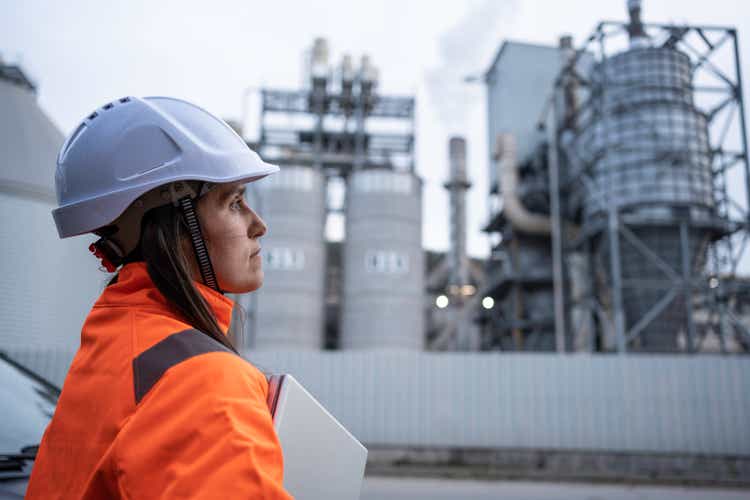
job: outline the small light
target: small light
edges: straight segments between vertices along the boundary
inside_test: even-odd
[[[476,292],[476,287],[472,285],[463,285],[461,288],[461,294],[465,296],[471,296],[475,294]]]
[[[711,277],[709,280],[709,287],[713,289],[717,288],[719,284],[719,280],[715,277]]]
[[[445,295],[441,295],[436,298],[436,306],[441,309],[446,308],[449,304],[449,300],[447,296]]]
[[[494,300],[491,296],[487,296],[483,298],[482,302],[482,306],[486,309],[492,309],[494,306]]]

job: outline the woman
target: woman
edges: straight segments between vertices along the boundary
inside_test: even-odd
[[[263,282],[259,240],[267,226],[245,202],[244,185],[279,170],[261,160],[228,125],[200,108],[177,99],[128,97],[108,104],[89,115],[64,144],[57,159],[56,186],[60,207],[52,212],[61,238],[92,232],[100,238],[89,248],[114,276],[93,307],[82,329],[81,344],[67,375],[55,414],[42,439],[27,493],[27,498],[248,498],[291,499],[282,486],[282,453],[266,402],[268,387],[265,375],[237,354],[227,335],[233,304],[223,292],[244,293],[256,290]]]

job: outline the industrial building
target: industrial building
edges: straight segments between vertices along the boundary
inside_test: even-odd
[[[629,22],[601,24],[580,49],[565,35],[556,48],[505,40],[486,73],[490,212],[485,229],[493,245],[485,266],[467,257],[465,197],[471,186],[464,139],[456,136],[449,141],[450,250],[437,262],[426,266],[421,244],[421,182],[414,172],[414,98],[379,95],[376,70],[365,55],[356,71],[347,55],[333,68],[325,40],[317,39],[309,54],[304,86],[298,90],[262,89],[259,139],[255,145],[264,157],[283,166],[278,178],[257,184],[257,204],[272,230],[265,238],[267,281],[262,293],[250,299],[248,347],[259,349],[376,349],[691,352],[743,352],[750,346],[746,317],[747,288],[737,274],[747,232],[747,194],[727,189],[728,183],[746,185],[748,174],[738,57],[724,70],[712,59],[722,46],[736,45],[736,32],[729,28],[643,24],[639,2],[629,2]],[[345,219],[345,237],[341,243],[326,242],[325,233],[333,213]],[[342,202],[333,202],[332,187],[344,192]],[[705,83],[705,72],[722,76],[711,85]],[[718,101],[703,99],[706,93],[721,96]]]
[[[736,275],[748,229],[748,155],[736,30],[731,28],[648,24],[642,21],[640,1],[629,1],[629,22],[602,22],[579,49],[574,49],[570,37],[561,37],[559,47],[544,47],[506,41],[484,77],[487,87],[491,212],[486,231],[492,235],[493,246],[484,289],[500,306],[479,315],[483,326],[481,346],[486,349],[523,350],[650,352],[749,351],[750,334],[739,313],[747,297]]]
[[[0,267],[0,315],[3,319],[0,341],[1,349],[33,345],[49,349],[78,346],[81,324],[104,285],[105,275],[98,270],[98,265],[87,250],[89,239],[59,240],[50,211],[56,207],[54,180],[57,153],[64,140],[63,135],[38,105],[35,85],[19,66],[4,63],[0,58],[0,159],[0,247],[3,257]]]
[[[483,349],[516,350],[553,350],[555,344],[554,331],[552,258],[550,213],[544,135],[537,125],[552,87],[563,66],[563,57],[559,48],[505,41],[485,74],[487,89],[488,132],[491,146],[488,175],[490,189],[489,222],[485,229],[490,235],[492,246],[487,273],[486,292],[493,297],[497,305],[493,311],[483,313],[484,332],[481,345]]]
[[[265,286],[250,304],[249,336],[255,349],[320,349],[326,346],[347,349],[389,348],[421,350],[424,346],[424,255],[421,242],[421,181],[414,171],[414,97],[380,95],[378,91],[378,71],[366,55],[355,70],[351,57],[346,55],[335,68],[330,64],[328,44],[325,39],[317,39],[311,49],[304,88],[294,91],[266,88],[261,91],[260,139],[255,146],[264,158],[281,166],[281,173],[257,185],[255,204],[271,229],[264,238]],[[344,214],[346,238],[335,254],[342,264],[337,273],[325,273],[332,256],[325,242],[325,228],[332,213]],[[339,279],[341,285],[328,283],[328,288],[340,289],[340,307],[326,307],[326,280]],[[345,200],[336,207],[329,194],[332,184],[344,185]]]
[[[414,170],[414,123],[415,101],[414,97],[381,95],[378,91],[378,72],[367,55],[356,70],[349,55],[344,55],[337,66],[330,65],[327,40],[318,38],[309,51],[303,88],[293,91],[269,88],[261,89],[260,130],[258,142],[250,144],[266,159],[281,166],[281,173],[252,185],[251,201],[270,226],[264,241],[265,284],[260,293],[244,298],[249,320],[245,346],[255,349],[335,349],[478,350],[479,327],[473,320],[484,275],[483,262],[467,257],[465,196],[470,186],[466,162],[466,141],[460,137],[451,137],[446,151],[451,173],[445,185],[450,197],[450,250],[444,255],[422,249],[422,182]],[[326,241],[326,227],[335,215],[343,217],[345,235],[342,242]]]

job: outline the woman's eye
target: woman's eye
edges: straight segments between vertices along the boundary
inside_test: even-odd
[[[241,201],[239,199],[234,201],[233,201],[230,206],[231,209],[235,210],[239,210],[241,205]]]

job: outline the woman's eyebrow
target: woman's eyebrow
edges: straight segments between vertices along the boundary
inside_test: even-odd
[[[232,190],[225,192],[220,198],[222,202],[227,200],[230,198],[237,196],[244,196],[247,188],[243,185]]]

